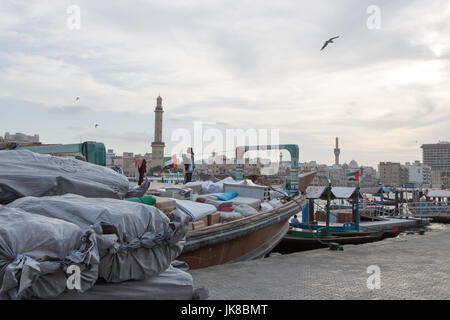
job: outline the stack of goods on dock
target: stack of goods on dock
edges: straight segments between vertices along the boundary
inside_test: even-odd
[[[89,227],[84,230],[75,224],[58,219],[32,214],[16,208],[0,206],[0,299],[54,298],[64,292],[70,275],[76,269],[80,272],[79,285],[72,288],[78,292],[84,292],[92,287],[97,280],[99,260],[97,242],[93,231]]]
[[[142,185],[131,188],[126,177],[111,169],[86,162],[68,158],[62,158],[39,154],[26,150],[2,150],[0,154],[0,203],[6,204],[19,198],[27,196],[41,197],[71,193],[94,198],[108,198],[123,199],[127,197],[139,197],[144,195],[151,182],[146,179]]]
[[[103,198],[93,199],[71,194],[60,196],[38,197],[27,197],[19,199],[8,205],[12,208],[17,208],[38,215],[64,220],[76,224],[83,230],[93,229],[97,238],[100,257],[99,270],[99,277],[108,282],[120,282],[128,280],[141,280],[160,273],[169,267],[171,262],[182,252],[187,225],[187,216],[174,210],[172,221],[155,207],[139,203]]]
[[[186,272],[187,266],[180,267],[176,259],[184,249],[189,217],[174,207],[164,204],[165,213],[157,207],[159,201],[150,195],[145,196],[149,184],[130,189],[127,178],[112,170],[78,160],[39,155],[26,150],[0,152],[0,202],[7,206],[0,205],[0,299],[40,299],[44,298],[77,299],[188,299],[195,297],[192,277]],[[80,269],[81,287],[67,286],[73,267]]]
[[[157,276],[151,277],[147,279],[139,281],[128,281],[117,283],[99,283],[90,290],[81,295],[74,292],[65,292],[56,298],[60,300],[140,300],[144,299],[161,300],[181,300],[202,299],[206,298],[208,293],[202,288],[193,290],[193,280],[192,275],[172,265]]]

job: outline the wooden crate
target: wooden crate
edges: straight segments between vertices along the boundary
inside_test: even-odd
[[[156,198],[156,202],[155,206],[167,215],[171,214],[169,213],[176,209],[176,201],[173,199],[166,198],[162,197],[154,196],[155,200]]]
[[[202,228],[208,226],[208,217],[205,217],[203,218],[189,223],[189,227],[188,230],[197,230]]]
[[[208,220],[208,226],[220,223],[221,222],[221,218],[220,213],[216,212],[207,216]]]
[[[351,211],[350,213],[344,212],[339,212],[337,222],[340,223],[352,222],[353,219]]]
[[[321,211],[316,211],[315,214],[315,220],[320,221],[326,221],[326,216],[325,212]]]

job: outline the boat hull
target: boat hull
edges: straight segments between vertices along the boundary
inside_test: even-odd
[[[354,245],[373,242],[381,240],[384,237],[382,232],[369,233],[365,232],[361,233],[355,232],[347,232],[344,234],[335,233],[330,236],[324,236],[320,237],[320,241],[316,238],[311,236],[305,237],[298,235],[294,232],[290,234],[288,233],[274,250],[275,251],[281,253],[291,253],[299,251],[311,250],[328,247],[328,243],[336,243],[340,245],[354,244]]]
[[[300,201],[301,209],[296,203],[291,201],[275,209],[238,220],[188,233],[186,244],[181,255],[176,259],[188,263],[191,269],[196,269],[234,262],[255,259],[263,257],[271,251],[283,238],[289,229],[288,221],[293,215],[299,213],[306,203],[304,199],[295,198]]]
[[[450,216],[437,216],[432,218],[433,222],[442,223],[450,223]]]

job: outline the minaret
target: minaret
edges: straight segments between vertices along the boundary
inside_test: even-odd
[[[338,146],[338,137],[336,137],[336,145],[334,150],[335,160],[335,164],[338,165],[339,165],[339,160],[340,150]]]
[[[162,141],[162,120],[163,112],[162,103],[162,99],[159,95],[157,98],[157,104],[155,110],[155,127],[154,142],[152,142],[152,154],[151,167],[161,166],[162,168],[164,161],[164,148],[165,144]]]

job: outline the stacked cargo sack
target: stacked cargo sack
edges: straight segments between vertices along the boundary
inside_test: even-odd
[[[128,280],[142,280],[158,274],[168,269],[171,263],[182,251],[188,226],[188,217],[178,210],[173,211],[170,219],[163,213],[155,207],[139,203],[114,199],[96,198],[87,198],[72,194],[62,196],[34,197],[26,197],[19,199],[7,206],[11,208],[19,208],[31,213],[48,217],[61,219],[75,224],[83,230],[94,229],[96,236],[100,255],[99,272],[99,277],[107,282],[117,283]]]
[[[46,299],[58,296],[65,291],[72,290],[83,293],[94,285],[98,277],[98,269],[99,259],[96,238],[92,230],[88,228],[84,231],[77,225],[66,221],[28,213],[20,209],[0,206],[0,299],[26,299],[39,298]],[[78,280],[70,279],[72,275],[80,276]],[[69,282],[73,286],[68,286]]]
[[[22,197],[29,196],[37,197],[59,195],[71,193],[94,198],[106,198],[123,199],[127,197],[142,197],[150,186],[150,182],[147,178],[141,186],[131,187],[126,177],[111,169],[90,163],[70,158],[57,157],[35,153],[28,150],[2,150],[0,154],[0,204],[6,204]]]
[[[171,265],[168,269],[157,275],[144,280],[134,281],[126,281],[118,283],[98,283],[88,291],[82,294],[71,292],[65,292],[54,299],[59,300],[181,300],[204,299],[209,294],[205,291],[206,296],[202,297],[197,297],[204,289],[200,288],[194,289],[192,276],[188,273],[176,267]]]

